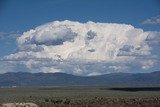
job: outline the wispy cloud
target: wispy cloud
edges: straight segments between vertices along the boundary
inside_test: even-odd
[[[0,57],[6,55],[7,54],[8,55],[9,54],[16,49],[17,46],[15,45],[17,44],[16,41],[16,40],[18,36],[19,38],[20,34],[16,32],[10,32],[8,33],[4,32],[0,32]]]
[[[0,40],[11,39],[15,39],[19,36],[21,35],[17,32],[10,32],[8,33],[4,32],[0,32]]]
[[[151,17],[151,18],[146,20],[141,23],[143,24],[149,24],[156,25],[160,25],[160,15],[159,15],[155,17]]]

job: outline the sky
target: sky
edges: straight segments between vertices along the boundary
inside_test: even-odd
[[[16,70],[23,71],[18,66],[20,65],[27,70],[32,71],[36,71],[53,72],[62,71],[67,68],[68,70],[67,73],[76,74],[75,72],[68,72],[68,71],[73,69],[77,72],[86,71],[81,73],[77,73],[77,75],[86,75],[103,74],[109,72],[103,72],[106,70],[113,71],[109,69],[105,69],[100,72],[92,72],[86,68],[80,67],[88,64],[84,63],[87,59],[87,58],[83,56],[90,56],[90,54],[84,53],[79,57],[75,55],[74,58],[83,60],[81,64],[77,63],[77,68],[73,67],[69,67],[74,61],[68,63],[63,65],[56,63],[56,67],[51,64],[38,65],[32,63],[38,63],[37,60],[37,56],[32,62],[28,56],[23,55],[21,60],[16,57],[23,50],[24,54],[28,54],[28,50],[34,53],[29,56],[31,56],[37,52],[33,52],[34,48],[43,48],[46,53],[46,50],[53,51],[49,44],[56,41],[56,45],[53,49],[62,42],[63,43],[65,42],[67,45],[61,47],[61,51],[66,50],[70,50],[71,47],[67,47],[68,45],[67,42],[72,40],[74,33],[82,36],[86,35],[77,31],[83,29],[85,33],[90,35],[96,34],[98,39],[102,35],[100,32],[100,27],[105,26],[104,29],[103,35],[105,35],[109,32],[116,35],[117,40],[123,41],[122,36],[132,40],[128,35],[129,34],[123,35],[123,34],[133,27],[133,33],[136,38],[140,37],[140,34],[145,35],[147,32],[148,34],[145,39],[148,40],[147,38],[150,37],[153,41],[145,43],[142,39],[140,43],[137,40],[133,41],[137,44],[132,44],[134,48],[140,44],[143,44],[143,53],[147,52],[151,54],[150,57],[159,56],[159,47],[160,17],[160,0],[1,0],[0,3],[0,53],[1,61],[0,67],[8,66],[0,73],[7,72]],[[120,71],[125,71],[124,69],[127,69],[126,72],[131,72],[135,71],[136,62],[134,60],[130,60],[131,64],[123,63],[123,66],[118,64],[122,61],[116,62],[106,62],[106,60],[111,60],[112,58],[106,55],[102,58],[102,57],[99,57],[95,60],[100,60],[101,63],[97,63],[92,60],[96,57],[90,58],[89,64],[94,65],[95,63],[101,67],[105,65],[105,67],[110,68],[118,72],[122,68]],[[155,70],[159,70],[158,66],[160,63],[150,58],[146,61],[147,65],[151,65],[148,69],[141,69],[137,67],[136,72],[150,72]],[[123,50],[124,47],[133,51],[130,54],[136,53],[134,49],[130,49],[127,42],[123,42],[123,46],[119,47],[117,46],[121,44],[115,44],[115,48],[110,49],[116,49]],[[73,24],[75,28],[70,27],[71,31],[65,28],[58,28],[54,21],[60,21],[58,25],[64,24],[69,27]],[[25,37],[33,38],[35,42],[33,43],[30,39],[28,44],[23,43],[23,39],[26,40]],[[55,36],[60,37],[58,43],[53,35],[54,34],[60,31],[64,33]],[[92,44],[84,46],[86,50],[87,49],[94,46],[95,42],[92,41],[87,44],[94,42]],[[107,54],[105,52],[100,50],[94,55],[104,56],[99,53]],[[41,36],[41,33],[44,33],[46,28],[51,30],[45,34],[45,37]],[[69,59],[64,56],[60,54],[63,58],[65,64]],[[30,62],[31,66],[38,66],[37,69],[32,69],[35,67],[29,67],[26,65]],[[82,46],[84,45],[76,41],[73,45],[77,48],[77,43]],[[44,59],[43,54],[39,52],[40,56],[38,59]],[[117,24],[117,32],[111,27]],[[46,58],[53,61],[49,63],[53,63],[54,56]],[[67,34],[72,35],[69,39],[64,36]],[[144,58],[146,59],[150,56],[143,56],[143,60],[138,61],[143,62]],[[110,27],[106,26],[109,24],[102,25],[106,23],[111,23]],[[107,41],[113,45],[115,41]],[[112,35],[107,36],[102,36],[105,38],[110,36],[113,40]],[[17,61],[10,62],[6,60],[13,60],[13,59]],[[34,38],[33,37],[33,32],[37,34]],[[103,45],[106,41],[100,40]],[[104,64],[102,64],[102,59],[105,58]],[[118,31],[123,33],[118,36]],[[88,49],[93,52],[97,47],[94,49]],[[92,24],[88,24],[88,21],[92,21]],[[54,29],[50,29],[50,26],[54,26]],[[82,41],[81,39],[78,40],[86,43],[86,40]],[[22,59],[26,59],[29,61],[22,61]],[[36,30],[31,33],[31,29]],[[20,43],[20,39],[16,40],[19,36],[21,39]],[[136,51],[140,55],[141,51]],[[108,53],[109,49],[110,48],[106,49],[107,53]],[[101,23],[100,25],[96,24],[97,22]],[[142,68],[144,67],[145,64],[142,64]],[[22,32],[27,32],[29,33],[25,34]],[[34,44],[36,46],[28,46]],[[137,59],[137,55],[133,57]],[[57,68],[62,70],[54,70]],[[76,22],[80,23],[77,26]],[[146,50],[147,45],[149,49]],[[53,54],[57,53],[58,49],[55,53],[51,53]],[[68,53],[73,54],[71,51]],[[120,24],[123,27],[119,27]],[[55,29],[55,32],[51,31]],[[46,35],[49,35],[48,39]],[[49,41],[50,38],[53,41]],[[122,31],[125,29],[127,31]],[[93,66],[88,66],[94,68]],[[127,66],[132,66],[131,68]],[[39,63],[42,63],[40,60]],[[74,39],[77,37],[76,35]],[[78,54],[78,50],[76,54]]]

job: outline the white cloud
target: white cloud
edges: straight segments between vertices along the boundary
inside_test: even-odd
[[[132,69],[132,65],[137,64],[141,66],[138,68],[147,69],[154,67],[154,62],[153,60],[159,56],[151,53],[154,51],[152,45],[159,45],[159,32],[145,32],[141,29],[134,28],[133,26],[124,24],[106,23],[98,23],[90,22],[84,23],[69,21],[55,21],[38,27],[29,31],[23,33],[23,35],[17,39],[18,45],[18,51],[15,53],[4,57],[3,60],[10,61],[14,62],[15,61],[24,65],[28,68],[30,72],[62,72],[69,73],[77,75],[87,75],[104,74],[114,72],[124,72]],[[150,61],[147,63],[143,63],[141,62],[146,61],[146,57]]]
[[[153,67],[154,65],[154,61],[150,60],[142,62],[142,66],[143,64],[142,69],[148,69]]]
[[[142,24],[147,24],[160,25],[160,15],[159,15],[155,17],[153,17],[142,22]]]
[[[101,75],[101,74],[97,72],[93,72],[87,75],[88,76],[94,76]]]
[[[122,72],[127,71],[129,68],[128,67],[123,65],[124,66],[109,66],[109,68],[115,70],[113,71]]]

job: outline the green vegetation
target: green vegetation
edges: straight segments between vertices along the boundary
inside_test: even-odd
[[[19,102],[31,102],[35,103],[39,105],[39,107],[81,107],[79,106],[86,107],[90,107],[88,106],[95,107],[102,107],[100,106],[109,107],[120,107],[118,106],[127,107],[138,107],[136,106],[143,107],[151,107],[160,106],[160,92],[159,88],[153,89],[155,91],[152,91],[149,87],[149,91],[145,91],[147,90],[147,87],[144,91],[140,91],[145,89],[143,88],[121,88],[123,89],[119,88],[97,87],[91,87],[83,86],[71,87],[67,86],[69,87],[41,87],[13,88],[0,88],[0,104],[5,103],[12,102],[10,103]],[[135,90],[137,91],[132,91]],[[140,104],[141,106],[138,105]]]
[[[35,102],[52,102],[57,99],[67,100],[65,101],[67,102],[69,98],[69,100],[88,99],[107,98],[107,99],[120,98],[132,98],[155,97],[160,97],[160,91],[136,91],[134,92],[126,91],[110,90],[106,87],[85,87],[79,86],[81,87],[43,87],[17,88],[1,88],[0,91],[0,103],[9,102],[26,102],[30,101]]]

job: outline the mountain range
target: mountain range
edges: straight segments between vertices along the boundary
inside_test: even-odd
[[[69,74],[61,73],[36,73],[18,72],[10,72],[2,74],[0,74],[0,87],[7,87],[18,86],[22,87],[29,86],[107,86],[111,87],[116,86],[160,86],[160,71],[155,71],[157,72],[145,73],[135,73],[137,74],[129,73],[114,73],[96,76],[91,76],[85,77],[81,76],[77,76]]]

